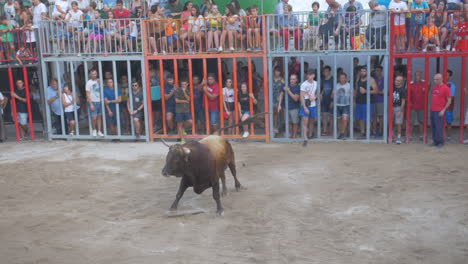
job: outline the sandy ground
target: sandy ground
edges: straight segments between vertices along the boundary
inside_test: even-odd
[[[201,195],[194,194],[190,188],[182,198],[179,210],[203,209],[205,213],[174,218],[164,216],[174,198],[179,182],[177,178],[166,178],[160,175],[167,149],[159,143],[30,142],[1,144],[0,153],[0,263],[22,263],[75,263],[79,264],[104,263],[122,264],[157,263],[356,263],[409,263],[466,264],[468,260],[468,147],[461,145],[450,145],[440,150],[421,145],[392,145],[343,142],[335,143],[311,143],[307,149],[297,144],[233,143],[237,158],[239,180],[248,189],[235,193],[232,178],[227,172],[230,194],[222,199],[226,215],[217,218],[210,189]]]

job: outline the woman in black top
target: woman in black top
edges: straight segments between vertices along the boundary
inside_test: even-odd
[[[247,83],[243,82],[241,85],[238,102],[239,102],[239,108],[241,119],[241,121],[245,121],[248,117],[249,118],[252,113],[250,113],[250,99],[252,100],[253,104],[257,104],[257,101],[252,93],[248,93]],[[243,125],[243,132],[244,130],[243,137],[245,138],[249,136],[248,125]]]

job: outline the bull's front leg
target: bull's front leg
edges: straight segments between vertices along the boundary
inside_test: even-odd
[[[182,179],[180,183],[178,191],[176,195],[176,198],[171,206],[170,210],[177,210],[178,204],[184,193],[189,186],[188,187],[187,180],[183,176]]]
[[[221,204],[220,198],[219,185],[219,181],[217,181],[212,185],[213,193],[213,198],[216,202],[217,208],[217,214],[221,216],[223,215],[224,211],[224,210]]]

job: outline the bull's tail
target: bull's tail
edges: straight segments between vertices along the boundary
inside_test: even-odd
[[[239,123],[224,127],[219,129],[212,134],[215,135],[220,135],[221,133],[221,131],[231,128],[243,126],[243,125],[247,125],[253,122],[260,117],[264,115],[269,114],[269,112],[263,112],[261,113],[256,114],[252,116],[251,116],[245,120],[240,122]]]

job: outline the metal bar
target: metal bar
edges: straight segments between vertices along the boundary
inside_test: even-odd
[[[465,110],[465,98],[466,94],[465,93],[466,85],[466,81],[467,77],[466,74],[462,74],[467,72],[467,58],[465,55],[462,59],[461,72],[462,72],[461,76],[460,95],[460,113],[459,124],[460,128],[459,139],[459,143],[462,144],[464,143],[464,134]]]
[[[92,124],[90,110],[89,103],[88,101],[86,105],[87,109],[88,117],[88,123],[89,133],[91,136],[92,132]],[[88,65],[87,62],[84,62],[85,75],[85,79],[86,83],[87,83],[89,75],[88,69]]]
[[[264,103],[264,107],[263,111],[268,111],[270,108],[270,103],[268,102],[274,102],[268,99],[272,97],[269,95],[273,93],[271,91],[270,93],[269,84],[269,78],[266,77],[270,74],[268,74],[268,69],[271,69],[271,65],[268,64],[266,53],[265,48],[266,50],[266,46],[264,46],[263,66],[263,79]],[[271,129],[270,128],[274,125],[270,122],[273,122],[273,118],[271,118],[270,114],[266,114],[268,115],[265,115],[265,138],[267,142],[270,142]],[[269,34],[267,34],[265,30],[264,36]],[[269,112],[272,113],[273,111]]]
[[[390,73],[390,79],[388,83],[392,84],[388,87],[390,88],[388,94],[388,122],[387,122],[389,127],[388,130],[388,143],[392,143],[393,141],[393,98],[394,84],[393,86],[394,78],[394,57],[393,59],[391,55],[390,57],[390,65],[389,69]]]
[[[253,84],[252,67],[252,62],[251,57],[248,57],[248,86],[249,94],[253,94]],[[252,116],[254,115],[253,101],[249,96],[249,109]],[[253,121],[250,125],[251,134],[254,135],[254,126]]]
[[[144,71],[141,72],[145,72],[147,77],[149,78],[144,78],[145,82],[141,82],[146,85],[146,91],[147,97],[145,97],[147,102],[147,107],[145,108],[147,111],[147,124],[149,125],[145,126],[150,128],[150,133],[146,133],[150,141],[154,141],[154,135],[153,126],[154,128],[153,119],[154,121],[152,105],[151,80],[150,81],[151,76],[149,73],[149,64],[150,64],[148,60],[145,60],[143,63],[144,67]],[[165,100],[160,100],[163,101]]]
[[[354,72],[353,63],[350,63],[350,72],[349,76],[350,76],[349,80],[351,89],[350,94],[351,95],[350,102],[350,110],[349,127],[350,139],[354,139],[354,109],[355,105],[354,100],[354,90],[357,90],[356,84],[354,81]],[[335,57],[335,66],[336,64],[336,55]],[[335,68],[335,75],[336,73],[336,66]]]
[[[141,88],[143,93],[144,115],[143,120],[140,121],[141,125],[145,127],[145,141],[148,142],[153,140],[151,136],[153,133],[153,119],[151,105],[151,85],[148,85],[148,82],[140,82],[142,83],[142,87]],[[146,70],[142,70],[142,77],[141,75],[142,80],[149,80],[145,66],[146,67],[148,67],[148,63],[147,65],[143,57],[140,61],[139,59],[140,65],[140,69],[144,69]],[[147,123],[144,123],[146,119]],[[144,99],[147,98],[147,100]]]
[[[239,118],[240,120],[239,113],[239,108],[238,95],[238,91],[239,85],[238,87],[237,70],[237,62],[236,58],[234,58],[232,59],[233,69],[233,78],[234,94],[234,98],[235,120],[236,124],[239,123]],[[235,130],[236,131],[234,135],[239,136],[239,127],[236,127]]]
[[[70,62],[71,81],[72,81],[71,85],[74,101],[74,111],[75,125],[76,135],[79,136],[79,118],[77,112],[78,112],[77,108],[76,99],[77,99],[76,94],[76,88],[74,72],[74,67],[73,62]],[[71,130],[70,132],[72,132]]]
[[[336,92],[335,94],[337,84],[339,81],[341,76],[337,75],[336,62],[336,56],[334,56],[334,60],[333,75],[331,75],[336,77],[333,80],[333,106],[333,139],[337,140],[335,139],[337,139],[338,132],[337,134],[338,125],[336,113],[337,113],[336,100]],[[320,69],[320,56],[317,57],[318,69]],[[319,70],[319,72],[316,74],[319,76],[321,75]]]
[[[101,96],[100,101],[101,99],[101,106],[102,118],[101,123],[102,121],[102,127],[104,131],[100,131],[103,132],[104,132],[104,137],[108,136],[107,135],[107,126],[106,121],[107,119],[105,105],[103,98],[104,98],[104,90],[103,86],[104,84],[103,80],[102,67],[102,61],[99,60],[98,63],[99,79]]]
[[[189,77],[189,86],[191,98],[190,99],[190,104],[192,120],[192,135],[195,136],[196,134],[196,120],[194,104],[195,104],[195,96],[193,84],[193,77],[192,79],[193,74],[193,70],[192,59],[188,59],[188,63]]]
[[[317,122],[316,133],[317,139],[321,139],[321,132],[322,126],[321,121],[322,123],[321,112],[321,86],[322,82],[321,77],[321,70],[322,72],[320,61],[320,57],[317,57],[318,61],[317,68],[317,75],[316,77],[318,81],[317,84],[317,97],[316,102]],[[336,55],[334,55],[334,62],[336,66]],[[307,129],[308,130],[310,126],[310,123],[309,123]],[[300,69],[304,69],[302,64]],[[312,121],[309,117],[309,122],[312,122]],[[303,72],[303,70],[300,71]]]
[[[206,129],[206,133],[207,135],[211,134],[210,131],[210,115],[208,105],[209,104],[207,95],[205,94],[204,93],[205,109],[205,113]],[[203,73],[205,85],[208,86],[207,79],[207,62],[205,58],[203,60]],[[235,70],[232,71],[235,72]]]
[[[64,116],[63,104],[62,99],[62,82],[60,77],[59,64],[58,62],[55,63],[56,69],[56,74],[58,82],[58,88],[60,95],[58,100],[59,100],[61,115],[60,114],[61,124],[61,133],[64,137],[65,135],[65,131],[66,131],[65,127]]]
[[[221,58],[219,58],[217,59],[218,65],[218,73],[219,87],[220,89],[219,94],[220,116],[220,120],[221,128],[224,127],[224,94],[223,90],[224,90],[222,83],[223,83],[222,74],[222,69]],[[223,137],[225,133],[224,129],[222,132],[221,130],[221,135],[223,135]]]
[[[410,144],[411,132],[411,120],[410,115],[411,107],[410,109],[411,99],[411,93],[412,67],[412,58],[409,58],[407,62],[407,78],[406,85],[407,97],[405,103],[406,101],[406,108],[404,113],[406,118],[406,143]]]
[[[427,144],[428,142],[428,108],[429,110],[428,103],[428,98],[430,87],[430,81],[429,77],[430,73],[429,71],[430,63],[430,57],[426,57],[425,62],[425,79],[427,83],[427,86],[425,90],[425,95],[424,100],[425,98],[424,109],[424,143]]]
[[[18,142],[21,140],[20,135],[17,110],[16,102],[16,98],[13,96],[11,96],[11,106],[13,114],[13,118],[15,125],[16,138]],[[10,84],[10,90],[11,94],[15,93],[14,82],[12,71],[12,68],[8,68],[8,72]]]
[[[443,57],[443,79],[445,84],[447,84],[448,80],[448,57],[444,56],[446,57]],[[447,135],[447,131],[446,126],[447,126],[446,119],[446,113],[443,118],[443,136],[444,142],[447,138],[447,136],[450,137],[450,135]],[[451,96],[455,98],[455,94]]]
[[[131,65],[130,60],[127,60],[127,71],[128,79],[127,77],[128,82],[129,96],[130,104],[130,108],[133,112],[133,93],[132,82],[132,78]],[[132,137],[135,137],[135,127],[134,120],[133,116],[130,115],[131,123],[130,121],[131,127],[131,133]]]
[[[179,78],[178,67],[178,63],[177,59],[173,59],[173,64],[174,80],[174,89],[179,88]]]
[[[30,134],[31,140],[34,141],[35,139],[34,127],[32,114],[31,101],[29,86],[29,82],[28,77],[27,68],[23,67],[23,72],[26,96],[27,103],[28,119],[29,117]]]
[[[283,95],[284,93],[283,99],[285,103],[285,107],[284,111],[285,115],[285,126],[286,138],[290,138],[290,134],[289,127],[290,129],[289,118],[289,108],[288,95],[283,89]],[[283,59],[285,84],[285,86],[290,87],[289,78],[288,59],[290,58],[285,56]]]
[[[371,82],[373,78],[370,74],[371,73],[370,64],[370,56],[367,56],[367,70],[366,97],[366,141],[370,141],[370,133],[371,115],[370,113],[371,109]]]
[[[383,124],[383,141],[387,143],[388,133],[388,110],[387,112],[388,106],[388,97],[389,91],[388,93],[389,87],[389,74],[384,74],[384,118],[382,126]],[[385,55],[384,64],[384,69],[390,69],[391,74],[393,74],[393,68],[389,68],[389,57]]]
[[[119,90],[117,76],[116,64],[116,60],[112,61],[113,73],[114,90],[114,94],[115,100],[117,100],[119,96],[118,95],[118,88]],[[120,136],[121,136],[121,132],[120,113],[120,103],[115,103],[116,107],[116,113],[113,114],[116,115],[117,123],[117,135]]]

